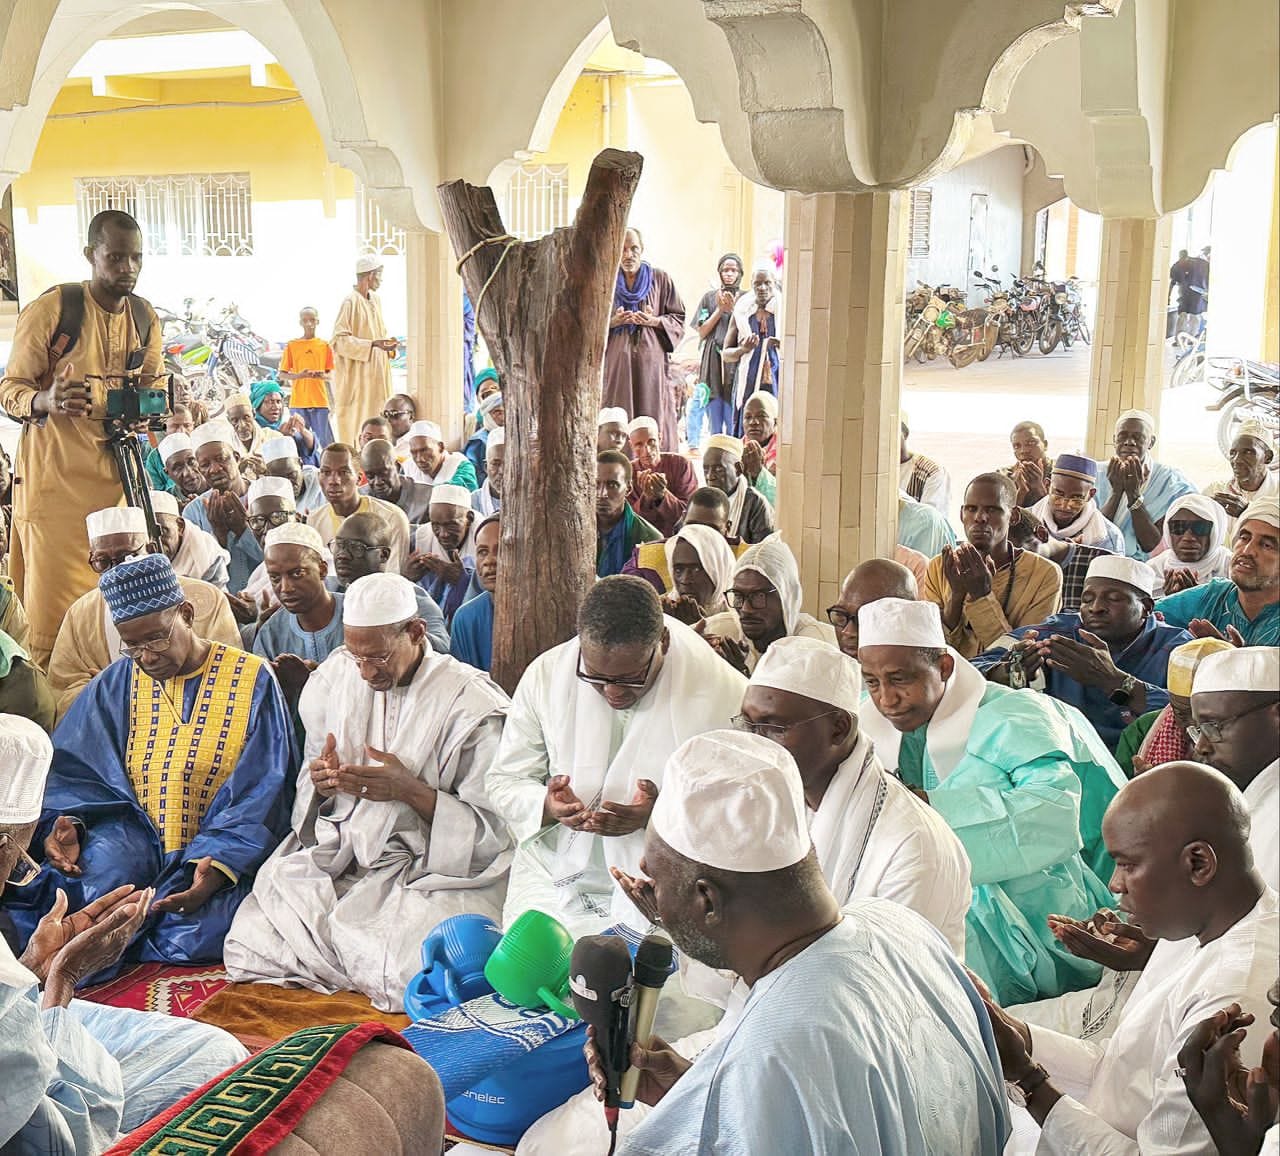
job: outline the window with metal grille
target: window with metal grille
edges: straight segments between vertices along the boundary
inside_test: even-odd
[[[569,224],[568,164],[551,165],[525,165],[513,174],[508,189],[505,219],[509,232],[523,240],[533,240]]]
[[[376,201],[367,196],[363,186],[357,184],[356,193],[357,246],[359,255],[404,255],[406,246],[405,230],[385,219]]]
[[[252,256],[253,242],[250,180],[248,172],[139,177],[77,178],[75,185],[81,236],[93,217],[106,209],[117,209],[131,214],[138,222],[144,235],[144,254],[151,256]]]
[[[927,188],[911,189],[908,246],[908,257],[913,258],[928,258],[930,251],[931,209],[931,190]]]

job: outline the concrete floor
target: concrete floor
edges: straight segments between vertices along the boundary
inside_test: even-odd
[[[1050,453],[1079,451],[1085,437],[1090,350],[1079,345],[1044,356],[1036,352],[1021,358],[1008,355],[958,370],[941,358],[923,366],[911,361],[904,372],[903,407],[910,417],[911,447],[939,461],[952,476],[952,520],[958,524],[958,509],[965,480],[979,473],[1008,464],[1013,460],[1007,436],[1017,422],[1037,420],[1046,430]],[[1219,395],[1206,385],[1164,391],[1156,458],[1182,470],[1199,487],[1229,473],[1216,445],[1217,414],[1206,413],[1205,406]]]

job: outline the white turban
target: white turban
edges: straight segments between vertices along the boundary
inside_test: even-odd
[[[299,454],[297,446],[292,436],[279,436],[266,439],[261,446],[260,453],[264,463],[287,458],[299,460]]]
[[[471,509],[471,493],[463,486],[452,484],[439,484],[432,488],[429,503],[429,509],[438,506],[452,506]]]
[[[36,821],[41,815],[46,779],[53,756],[53,747],[49,737],[41,727],[26,717],[10,714],[0,714],[0,763],[5,771],[0,776],[0,824],[17,825]]]
[[[127,534],[138,534],[147,535],[148,529],[144,512],[140,507],[130,506],[115,506],[91,512],[86,518],[87,536],[91,541],[108,535]]]
[[[192,439],[187,433],[179,432],[167,436],[158,443],[157,453],[162,463],[166,463],[173,456],[181,452],[192,450],[193,446]]]
[[[359,578],[348,587],[343,600],[343,625],[355,627],[378,627],[398,624],[419,616],[413,584],[400,575],[388,573],[374,573]]]
[[[1276,439],[1274,431],[1263,422],[1254,417],[1243,422],[1236,428],[1233,440],[1243,437],[1251,437],[1261,442],[1274,455],[1276,447]]]
[[[933,602],[885,598],[862,605],[858,615],[860,648],[881,645],[898,646],[927,649],[946,649],[946,644],[939,607]]]
[[[623,407],[605,407],[600,410],[598,416],[598,428],[608,424],[617,424],[627,427],[629,420],[629,415]]]
[[[1131,409],[1122,413],[1116,421],[1115,429],[1118,431],[1121,425],[1132,420],[1140,421],[1151,433],[1155,434],[1155,421],[1152,415],[1146,411],[1135,409]]]
[[[777,689],[806,697],[838,708],[857,718],[862,692],[862,680],[858,664],[835,647],[818,639],[798,636],[787,636],[771,644],[758,661],[749,684]]]
[[[181,516],[181,509],[175,496],[167,491],[152,490],[149,495],[153,512],[157,515]]]
[[[773,394],[763,390],[756,390],[745,399],[744,407],[752,401],[758,401],[770,417],[777,419],[779,411],[779,405],[777,397]]]
[[[443,434],[441,428],[437,423],[425,420],[412,422],[407,435],[408,438],[424,438],[443,443]]]
[[[1111,579],[1136,588],[1148,597],[1152,596],[1156,582],[1156,572],[1146,563],[1120,555],[1104,554],[1093,559],[1086,572],[1086,582],[1093,578]]]
[[[315,528],[303,523],[288,523],[270,529],[265,538],[264,551],[276,546],[287,545],[294,545],[311,550],[323,558],[329,557],[325,544],[320,534]]]
[[[648,430],[653,438],[657,439],[659,435],[659,427],[657,422],[654,418],[647,416],[638,416],[627,425],[627,433],[630,435],[640,430]]]
[[[494,449],[505,445],[505,430],[500,427],[491,431],[486,443],[486,459]]]
[[[764,576],[778,593],[781,600],[785,630],[788,635],[794,633],[799,617],[803,597],[797,561],[791,550],[782,542],[780,534],[775,532],[759,543],[751,546],[739,557],[734,571],[735,576],[746,570],[752,570]]]
[[[196,427],[191,436],[191,448],[194,452],[208,444],[222,444],[238,453],[241,448],[238,437],[227,421],[220,419],[216,419]]]
[[[1255,646],[1230,649],[1206,656],[1196,668],[1193,679],[1193,695],[1206,693],[1247,691],[1280,694],[1280,649],[1273,646]]]
[[[1275,498],[1261,498],[1252,502],[1243,512],[1237,522],[1237,528],[1246,522],[1252,520],[1260,521],[1270,526],[1274,529],[1280,529],[1280,501]]]
[[[289,479],[271,476],[264,476],[254,480],[249,487],[245,504],[250,507],[257,499],[264,497],[277,497],[285,500],[287,504],[286,508],[291,510],[295,509],[295,497],[293,485]]]
[[[684,858],[715,868],[739,872],[769,872],[794,865],[810,854],[811,842],[800,774],[791,755],[776,742],[748,733],[723,730],[694,736],[677,749],[667,761],[659,794],[650,818],[651,829]]]
[[[717,603],[722,599],[732,582],[736,563],[734,552],[722,534],[708,526],[695,523],[683,527],[664,544],[669,572],[673,573],[675,545],[679,542],[685,542],[693,548],[703,569],[712,580],[714,588],[713,601]]]

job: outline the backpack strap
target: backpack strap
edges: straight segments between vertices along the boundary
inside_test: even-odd
[[[144,349],[148,346],[154,315],[146,300],[134,294],[129,294],[127,299],[135,330],[138,337],[140,347]]]
[[[60,297],[59,318],[49,345],[50,370],[69,353],[78,341],[83,324],[85,311],[82,287],[80,283],[65,283],[49,289],[46,293],[58,292]]]

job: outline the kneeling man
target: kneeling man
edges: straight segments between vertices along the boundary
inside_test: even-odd
[[[351,988],[366,994],[381,1011],[400,1011],[405,986],[419,968],[422,938],[442,919],[464,912],[500,915],[511,856],[507,831],[484,795],[483,774],[496,755],[509,700],[485,674],[429,648],[412,583],[397,575],[377,573],[360,578],[348,587],[342,605],[345,647],[331,654],[309,678],[298,708],[306,733],[306,770],[300,776],[291,832],[265,866],[226,939],[224,962],[232,979],[292,984],[327,993]]]

